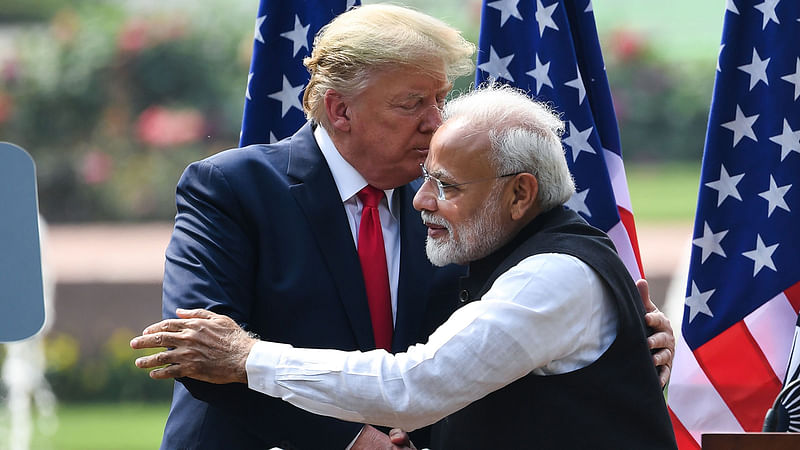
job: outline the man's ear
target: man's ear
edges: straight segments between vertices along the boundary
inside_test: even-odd
[[[511,184],[513,191],[513,196],[510,210],[511,214],[512,220],[519,220],[525,217],[538,208],[537,200],[538,190],[538,181],[535,176],[529,173],[522,173],[516,176]]]
[[[324,99],[325,112],[330,123],[334,130],[346,132],[350,132],[350,115],[348,109],[349,105],[343,96],[333,89],[328,89],[325,94]]]

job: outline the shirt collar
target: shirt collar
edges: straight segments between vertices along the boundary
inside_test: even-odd
[[[336,148],[327,131],[321,125],[317,125],[314,131],[314,137],[327,163],[333,177],[343,203],[351,199],[362,189],[368,184],[362,175],[345,160]],[[391,214],[397,219],[394,209],[393,193],[395,189],[384,190],[388,203],[388,207]]]

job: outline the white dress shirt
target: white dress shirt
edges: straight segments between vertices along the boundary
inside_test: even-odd
[[[431,335],[427,343],[411,346],[406,353],[392,355],[382,350],[359,352],[317,349],[298,349],[286,344],[259,341],[251,350],[246,365],[249,387],[316,413],[351,421],[403,428],[410,431],[435,422],[492,392],[532,372],[541,375],[563,373],[587,366],[606,351],[616,337],[617,313],[610,292],[596,272],[577,258],[561,254],[542,254],[528,257],[499,277],[481,300],[470,303],[459,309]]]
[[[320,148],[333,176],[337,188],[346,211],[354,242],[357,248],[359,228],[363,205],[356,194],[368,184],[361,174],[344,159],[336,148],[326,130],[321,126],[316,126],[314,133],[315,139]],[[397,296],[400,266],[400,229],[399,216],[393,197],[394,189],[385,190],[385,198],[379,204],[379,212],[382,230],[389,277],[393,320],[396,320],[397,302]]]

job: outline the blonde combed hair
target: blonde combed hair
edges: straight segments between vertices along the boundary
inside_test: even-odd
[[[475,46],[464,39],[458,31],[439,20],[414,10],[394,5],[374,4],[358,7],[342,14],[321,29],[315,38],[311,55],[302,61],[312,76],[304,92],[303,103],[306,116],[317,123],[327,123],[323,104],[326,91],[332,89],[346,96],[355,95],[365,88],[372,71],[397,67],[406,67],[428,73],[440,71],[443,63],[446,76],[451,81],[459,76],[470,73],[473,68],[472,57]]]

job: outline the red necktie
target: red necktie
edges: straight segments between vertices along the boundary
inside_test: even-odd
[[[393,328],[391,301],[387,264],[378,207],[381,200],[384,196],[384,192],[372,186],[368,185],[357,194],[363,205],[358,238],[358,252],[364,279],[376,347],[391,351]]]

